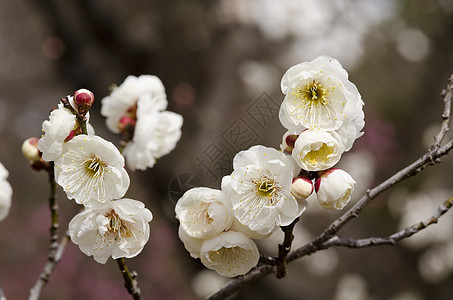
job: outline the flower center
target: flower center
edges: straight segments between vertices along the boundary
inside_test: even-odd
[[[92,155],[90,159],[85,160],[84,165],[86,171],[94,178],[96,178],[103,175],[104,174],[104,170],[106,166],[106,162],[105,164],[97,155]]]
[[[310,164],[317,164],[320,160],[322,164],[326,162],[324,161],[329,158],[329,156],[333,153],[333,149],[326,144],[323,144],[318,150],[314,150],[309,152],[306,154],[306,158]]]
[[[198,221],[202,220],[202,224],[209,224],[213,223],[214,220],[210,217],[208,210],[210,205],[210,203],[204,203],[200,205],[202,206],[195,207],[195,209],[194,210],[190,212],[190,214],[192,217],[194,222],[198,224]]]
[[[259,179],[254,179],[253,181],[255,184],[255,191],[262,197],[266,198],[271,199],[273,205],[273,198],[274,194],[278,192],[278,187],[276,183],[271,179],[266,176]]]
[[[209,253],[209,257],[212,262],[218,262],[225,263],[231,262],[239,258],[243,255],[244,250],[240,247],[236,246],[237,247],[223,247],[215,251],[210,251]]]
[[[312,102],[316,105],[320,103],[320,104],[324,105],[328,104],[328,91],[319,81],[313,80],[312,81],[297,90],[296,96],[301,98],[303,101],[308,102]]]
[[[131,232],[126,222],[121,219],[114,210],[112,210],[104,216],[109,219],[109,221],[107,225],[107,229],[109,233],[115,236],[115,241],[119,238],[125,237],[129,237],[131,236]]]

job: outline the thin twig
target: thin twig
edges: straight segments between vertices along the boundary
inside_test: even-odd
[[[131,274],[127,266],[124,258],[119,258],[117,259],[116,259],[124,280],[124,284],[128,292],[133,298],[135,300],[140,300],[141,298],[141,292],[139,286],[138,288],[137,274],[134,270]]]
[[[334,246],[339,246],[353,248],[361,248],[373,246],[378,245],[394,245],[401,240],[409,237],[431,225],[436,224],[441,216],[447,212],[453,205],[453,196],[452,196],[438,207],[436,212],[429,218],[425,220],[407,227],[393,234],[386,237],[374,237],[363,239],[340,238],[335,236],[323,244],[325,246],[328,248]]]
[[[259,263],[270,265],[275,265],[276,263],[276,258],[274,257],[269,257],[261,254],[260,256]]]
[[[451,105],[453,94],[453,74],[452,74],[449,79],[449,84],[447,85],[447,89],[443,90],[441,94],[443,98],[444,104],[444,110],[441,116],[443,121],[442,120],[441,128],[439,132],[435,137],[434,139],[435,141],[433,145],[432,144],[432,149],[436,149],[440,147],[443,140],[446,134],[449,130],[449,125],[451,113]]]
[[[87,124],[87,119],[86,115],[88,111],[80,110],[78,111],[72,107],[69,100],[69,96],[65,96],[67,97],[60,100],[64,107],[69,110],[75,115],[79,125],[80,129],[81,130],[77,133],[88,134],[87,129],[86,122]]]
[[[286,261],[288,263],[305,256],[330,247],[332,246],[326,242],[333,238],[340,229],[350,221],[358,216],[361,211],[374,199],[389,188],[402,181],[421,172],[427,167],[440,162],[440,157],[448,154],[453,148],[453,140],[448,141],[443,147],[441,144],[449,129],[449,123],[451,112],[451,106],[453,90],[453,74],[449,79],[449,83],[446,91],[442,93],[444,104],[444,109],[442,115],[442,122],[440,131],[435,137],[435,142],[428,152],[407,167],[399,171],[389,178],[371,190],[367,190],[366,194],[350,209],[336,220],[316,238],[312,241],[301,247],[293,251],[287,256]],[[231,295],[242,287],[272,272],[274,266],[264,264],[245,275],[234,279],[229,282],[216,293],[207,298],[208,300],[223,299]],[[427,226],[421,226],[417,232],[418,232]],[[416,233],[414,232],[407,237]]]
[[[39,299],[40,295],[42,289],[48,281],[54,269],[61,259],[65,250],[67,244],[70,238],[68,233],[66,233],[57,245],[53,257],[51,257],[49,252],[49,257],[47,262],[45,265],[41,274],[33,287],[30,292],[29,300],[35,300]]]
[[[216,293],[206,298],[206,300],[224,299],[243,287],[273,272],[274,266],[268,265],[261,265],[243,276],[240,276],[231,280]]]
[[[58,239],[59,223],[59,219],[58,204],[56,200],[56,186],[54,170],[54,165],[52,161],[49,168],[47,169],[50,189],[49,202],[49,206],[51,214],[50,239],[48,258],[48,260],[43,270],[34,286],[30,291],[30,299],[38,299],[42,288],[48,281],[50,277],[52,271],[55,266],[58,262],[56,258],[59,247]]]
[[[449,153],[453,148],[453,141],[449,141],[446,145],[434,151],[429,151],[415,162],[395,174],[394,175],[366,193],[354,206],[336,220],[314,240],[310,243],[294,251],[288,255],[288,260],[291,261],[306,255],[317,251],[326,248],[322,244],[331,238],[345,225],[354,218],[356,218],[363,209],[374,199],[379,195],[391,187],[400,182],[423,171],[427,166],[435,164],[438,158]]]

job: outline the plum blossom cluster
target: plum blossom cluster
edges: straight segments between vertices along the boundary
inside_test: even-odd
[[[115,259],[123,257],[128,258],[138,255],[141,251],[149,238],[149,223],[152,219],[152,214],[140,201],[122,198],[128,189],[130,182],[129,176],[124,167],[125,163],[124,158],[116,147],[110,142],[94,134],[94,130],[88,122],[89,118],[88,110],[92,106],[94,99],[94,94],[84,88],[75,92],[74,97],[68,96],[58,104],[58,108],[52,111],[48,120],[44,121],[42,127],[44,134],[37,142],[32,138],[23,143],[23,152],[33,165],[42,160],[49,162],[48,167],[54,166],[55,181],[63,188],[68,198],[83,206],[83,210],[72,219],[69,224],[69,233],[72,241],[79,246],[80,250],[88,256],[92,255],[97,262],[104,263],[111,257]]]
[[[318,200],[323,207],[331,209],[341,209],[350,201],[355,182],[347,172],[332,167],[339,161],[343,153],[350,150],[355,140],[363,134],[364,121],[363,102],[355,85],[348,80],[348,75],[346,71],[337,60],[326,56],[320,56],[310,62],[304,62],[290,68],[282,77],[281,88],[285,97],[280,109],[279,117],[282,124],[288,131],[284,135],[281,149],[292,156],[297,163],[308,177],[302,177],[307,181],[315,180],[315,188]]]
[[[221,190],[200,187],[188,190],[179,200],[175,208],[176,218],[180,220],[179,236],[185,247],[193,258],[199,258],[206,267],[214,270],[221,275],[231,277],[245,274],[258,264],[259,253],[254,240],[266,238],[280,227],[289,225],[296,221],[307,208],[307,198],[315,191],[319,202],[324,208],[341,209],[350,201],[355,181],[343,170],[332,168],[339,160],[342,154],[350,149],[355,139],[363,135],[361,131],[364,125],[363,102],[357,88],[348,79],[348,75],[337,60],[322,55],[311,62],[302,63],[289,69],[282,78],[282,91],[286,95],[280,109],[280,121],[289,131],[284,135],[281,151],[260,145],[254,146],[247,150],[239,152],[233,159],[233,172],[222,179]]]
[[[291,192],[291,181],[298,174],[300,169],[291,157],[275,149],[262,146],[254,146],[247,150],[239,152],[234,158],[233,163],[234,170],[231,175],[225,176],[222,181],[221,190],[215,190],[207,188],[195,188],[186,192],[178,202],[175,209],[176,215],[180,222],[179,236],[192,257],[199,258],[205,266],[216,271],[221,275],[229,277],[245,274],[257,264],[259,259],[259,253],[254,240],[266,238],[280,226],[285,226],[290,224],[306,210],[306,201],[302,199],[296,199]]]
[[[171,152],[175,147],[181,136],[181,129],[183,121],[182,116],[173,112],[166,111],[168,103],[164,87],[161,81],[158,77],[150,75],[142,75],[138,77],[132,76],[128,76],[120,86],[114,88],[110,95],[102,99],[102,105],[101,114],[106,117],[106,123],[108,127],[112,132],[121,134],[124,148],[123,153],[128,167],[133,170],[142,170],[153,167],[157,159]]]

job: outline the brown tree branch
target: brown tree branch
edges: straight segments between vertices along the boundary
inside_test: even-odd
[[[66,234],[57,245],[54,253],[49,253],[48,261],[45,265],[41,274],[33,287],[30,292],[29,300],[35,300],[39,299],[40,295],[42,289],[48,281],[54,269],[61,259],[62,257],[68,241],[70,240],[68,233]]]
[[[361,211],[374,199],[379,195],[391,187],[400,182],[423,171],[426,167],[434,164],[440,162],[439,158],[444,155],[448,154],[453,148],[453,139],[444,146],[436,150],[431,150],[426,153],[416,161],[407,167],[398,172],[388,179],[366,193],[354,206],[336,220],[314,240],[308,244],[294,251],[288,255],[288,261],[292,261],[305,255],[313,253],[321,249],[325,249],[324,243],[334,236],[340,229],[354,218],[358,216]]]
[[[447,212],[453,205],[453,196],[452,196],[438,207],[436,212],[429,218],[425,220],[407,227],[393,234],[386,237],[374,237],[363,239],[340,238],[335,236],[323,244],[328,248],[334,246],[339,246],[353,248],[361,248],[373,246],[378,245],[394,245],[401,240],[409,237],[433,224],[436,224],[441,216]]]
[[[299,220],[299,218],[296,218],[290,225],[286,226],[282,226],[281,228],[284,233],[284,239],[283,243],[278,245],[279,252],[276,261],[276,277],[278,278],[282,278],[286,276],[287,275],[286,262],[287,255],[288,255],[291,249],[292,242],[294,238],[293,231],[295,225]]]
[[[451,75],[446,90],[442,92],[444,107],[442,115],[442,122],[440,131],[435,137],[434,143],[424,155],[408,166],[399,171],[389,178],[374,188],[367,190],[366,194],[351,208],[345,213],[337,219],[317,237],[312,241],[301,247],[293,251],[287,256],[286,261],[288,263],[302,257],[333,246],[327,242],[332,239],[341,228],[353,219],[374,199],[382,193],[398,183],[412,176],[415,176],[429,166],[440,162],[440,157],[448,154],[453,148],[453,140],[448,141],[444,146],[440,146],[449,129],[449,123],[451,112],[451,106],[453,91],[453,75]],[[275,266],[269,264],[265,264],[259,266],[247,274],[234,279],[229,282],[216,293],[207,298],[211,300],[218,299],[223,299],[229,296],[244,286],[272,272]],[[425,228],[427,226],[422,226],[415,232],[411,232],[412,227],[409,228],[407,233],[402,233],[401,236],[408,235],[408,237]],[[379,244],[380,240],[371,238],[368,242]],[[446,210],[439,214],[438,218],[449,209],[449,204],[445,204]],[[392,237],[396,239],[399,236],[397,232],[397,237]],[[416,224],[417,229],[420,224]],[[428,222],[427,225],[432,224]]]
[[[435,141],[433,145],[432,144],[432,149],[436,149],[440,147],[443,140],[445,136],[449,130],[449,125],[451,113],[451,105],[453,94],[453,74],[449,77],[449,82],[447,86],[447,89],[444,89],[441,94],[444,102],[444,110],[441,116],[443,120],[441,126],[441,128],[439,132],[435,137]]]
[[[59,250],[61,245],[58,241],[59,223],[59,219],[58,204],[56,200],[56,186],[54,170],[54,164],[52,161],[49,168],[47,169],[50,189],[49,202],[49,206],[51,214],[50,239],[49,252],[48,256],[48,260],[42,272],[39,277],[34,286],[30,291],[30,295],[29,299],[38,299],[40,295],[41,290],[48,281],[53,270],[56,265],[61,258],[62,252],[58,258]],[[63,243],[66,244],[66,241]]]

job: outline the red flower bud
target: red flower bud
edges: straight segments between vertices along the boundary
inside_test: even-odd
[[[75,105],[79,108],[82,108],[85,112],[89,110],[93,104],[94,102],[94,94],[90,91],[86,89],[78,89],[74,94],[74,101]]]

